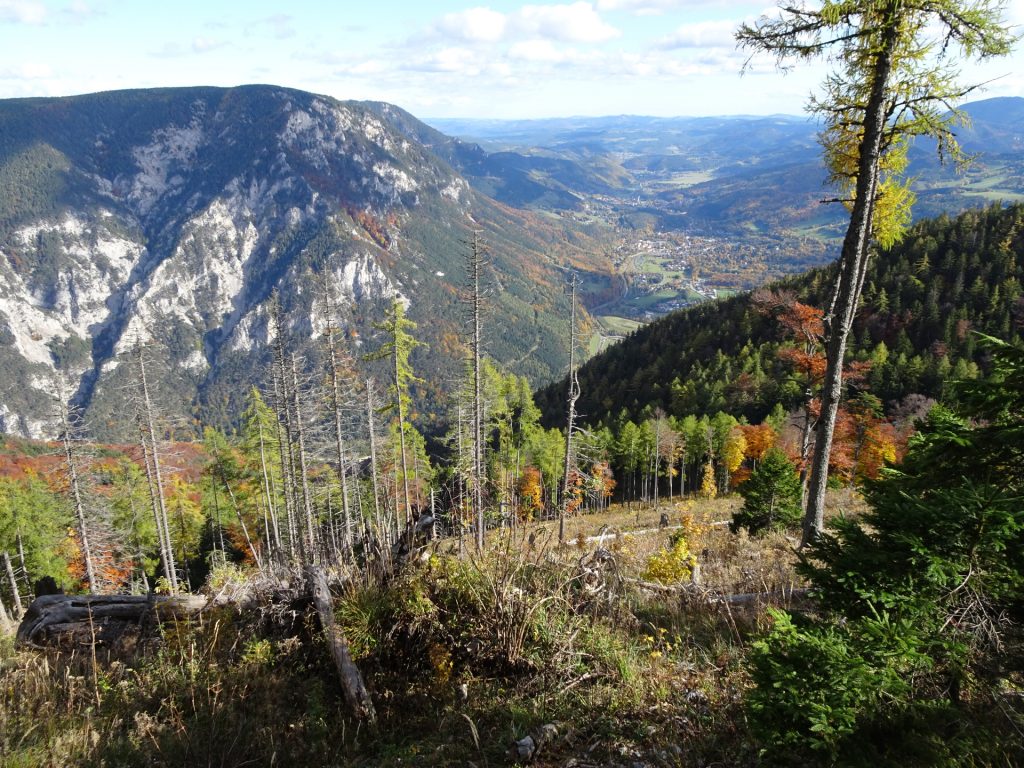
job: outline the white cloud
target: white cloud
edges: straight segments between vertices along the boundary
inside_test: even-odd
[[[735,47],[734,34],[740,22],[729,20],[716,20],[685,24],[679,27],[673,32],[659,40],[657,44],[659,48],[666,49],[689,48]]]
[[[527,5],[507,14],[482,6],[444,15],[432,24],[423,36],[413,39],[414,43],[440,40],[455,41],[473,44],[507,42],[517,40],[547,40],[582,43],[601,43],[620,36],[622,32],[604,21],[591,3],[582,1],[569,4],[547,5]]]
[[[53,77],[54,73],[50,65],[39,62],[27,62],[14,67],[0,70],[0,80],[13,80],[30,81],[45,80]]]
[[[510,59],[531,62],[560,63],[574,58],[575,51],[556,45],[550,40],[528,40],[514,44],[509,48],[508,55]]]
[[[191,44],[191,48],[194,53],[206,53],[222,47],[227,44],[224,41],[200,36],[193,39]]]
[[[461,75],[474,76],[480,72],[480,67],[478,54],[468,49],[460,47],[449,47],[420,58],[405,62],[402,68],[417,71],[445,73],[457,73]]]
[[[640,15],[650,15],[659,14],[666,10],[670,10],[685,4],[685,0],[596,0],[596,6],[598,10],[607,11],[615,11],[624,10]]]
[[[739,4],[739,0],[595,0],[595,5],[598,11],[625,11],[637,16],[647,16],[660,15],[666,12],[677,11],[687,8],[704,8],[715,7],[726,9]]]
[[[469,42],[498,42],[504,37],[507,25],[507,18],[504,14],[485,7],[475,7],[460,12],[446,14],[434,24],[434,32],[438,33],[447,38],[453,38]]]
[[[528,36],[568,42],[593,43],[603,42],[621,36],[619,30],[603,21],[591,3],[587,2],[578,2],[568,5],[526,5],[514,14],[511,23],[516,30]]]
[[[163,43],[163,46],[158,49],[151,51],[150,55],[157,58],[173,58],[182,56],[185,52],[179,44],[171,42]]]
[[[47,16],[47,10],[44,4],[35,0],[0,0],[0,21],[8,21],[34,25],[44,24]]]
[[[264,29],[268,29],[273,37],[278,40],[282,40],[296,36],[296,31],[293,25],[294,18],[290,15],[286,14],[276,14],[270,16],[254,20],[245,25],[244,30],[246,35],[262,32]]]

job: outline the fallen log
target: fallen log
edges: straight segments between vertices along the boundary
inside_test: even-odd
[[[714,602],[725,603],[732,605],[747,605],[755,603],[764,602],[770,599],[789,599],[806,597],[810,594],[811,590],[807,588],[797,588],[789,590],[777,590],[765,592],[743,593],[732,595],[724,595],[716,598]]]
[[[307,566],[305,573],[308,587],[336,668],[346,701],[356,717],[372,727],[376,727],[376,715],[373,703],[360,671],[352,659],[345,634],[335,621],[333,607],[326,576],[323,570],[312,566]]]
[[[21,621],[16,634],[16,643],[36,647],[56,644],[63,640],[92,642],[94,637],[101,643],[121,635],[128,627],[140,625],[143,621],[153,619],[161,621],[179,618],[198,612],[208,604],[207,598],[200,595],[159,596],[155,595],[67,595],[57,594],[38,597],[30,604]]]
[[[19,645],[39,648],[63,645],[112,645],[127,633],[143,625],[189,617],[210,606],[225,605],[250,608],[263,602],[262,597],[269,603],[313,604],[316,611],[340,681],[344,696],[354,715],[372,727],[376,724],[375,708],[362,676],[351,655],[346,637],[335,621],[327,577],[322,569],[310,566],[305,569],[305,592],[295,591],[284,582],[262,584],[263,589],[240,589],[227,596],[224,591],[210,598],[202,595],[46,595],[36,598],[28,608],[17,630],[16,641]]]
[[[700,598],[711,604],[747,605],[779,598],[783,599],[800,598],[808,596],[811,590],[807,588],[797,588],[789,590],[777,590],[761,592],[730,594],[725,594],[702,588],[698,585],[691,583],[665,584],[632,578],[624,580],[644,590],[673,595],[688,595]]]

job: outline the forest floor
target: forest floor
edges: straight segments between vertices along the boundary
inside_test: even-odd
[[[799,607],[793,533],[758,537],[730,533],[727,523],[739,499],[714,500],[663,500],[659,508],[619,506],[567,521],[568,546],[557,547],[557,520],[489,534],[487,552],[454,557],[450,542],[435,545],[385,584],[352,586],[336,595],[336,613],[374,697],[380,724],[374,731],[350,719],[329,656],[310,615],[287,609],[239,612],[225,606],[186,622],[163,626],[156,637],[120,649],[15,650],[11,638],[0,638],[0,764],[5,766],[262,765],[418,765],[663,766],[756,765],[757,749],[747,731],[741,702],[748,683],[744,658],[749,645],[770,620],[767,607]],[[844,490],[833,495],[831,508],[857,515],[861,502]],[[664,584],[674,567],[688,573],[689,553],[699,562],[699,578]],[[215,589],[252,577],[232,568],[216,574]],[[757,593],[765,597],[734,604],[723,597]],[[659,527],[662,512],[668,515],[669,528]],[[671,549],[681,535],[685,548]]]

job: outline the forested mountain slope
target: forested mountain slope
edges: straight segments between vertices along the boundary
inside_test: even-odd
[[[481,228],[500,289],[492,300],[493,321],[504,329],[490,344],[495,358],[539,382],[558,374],[567,357],[560,345],[539,344],[537,340],[564,336],[567,303],[562,289],[564,264],[591,269],[602,250],[585,226],[515,210],[478,193],[444,158],[444,138],[393,106],[350,102],[272,86],[121,91],[66,98],[0,100],[0,368],[0,431],[36,436],[52,434],[54,376],[60,373],[100,435],[121,407],[121,355],[137,341],[155,344],[166,363],[156,382],[170,410],[220,424],[241,411],[240,398],[261,369],[269,339],[267,300],[276,290],[294,342],[307,345],[323,324],[312,319],[326,283],[336,295],[352,337],[370,348],[373,323],[396,297],[409,304],[408,315],[422,324],[418,366],[436,371],[420,401],[430,403],[433,388],[449,387],[458,366],[462,311],[458,296],[469,232]]]
[[[1007,339],[1019,339],[1024,328],[1024,204],[967,211],[954,219],[944,216],[915,224],[900,244],[873,257],[851,343],[850,359],[872,363],[863,385],[890,405],[912,393],[938,398],[951,378],[972,377],[984,363],[972,330]],[[777,403],[793,409],[804,392],[782,350],[794,344],[775,317],[759,308],[748,293],[683,310],[651,323],[587,362],[578,372],[582,393],[577,409],[585,421],[593,424],[625,412],[634,418],[646,409],[662,408],[671,414],[712,414],[720,410],[758,421]],[[835,264],[771,286],[776,292],[791,292],[800,302],[821,308],[828,302]],[[548,422],[555,425],[564,415],[565,381],[541,389],[537,398]]]

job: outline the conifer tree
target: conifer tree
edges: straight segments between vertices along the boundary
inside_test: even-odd
[[[399,454],[401,473],[400,483],[403,494],[404,524],[408,526],[412,518],[412,502],[409,483],[410,471],[407,443],[408,433],[413,428],[408,419],[410,412],[410,386],[421,381],[414,375],[410,360],[413,350],[424,345],[411,335],[418,325],[405,317],[405,306],[401,300],[394,299],[383,322],[375,326],[386,333],[387,339],[378,351],[367,356],[367,360],[388,360],[390,369],[392,401],[385,410],[395,409],[398,426]]]
[[[745,504],[734,515],[730,528],[733,532],[744,526],[753,535],[765,530],[784,528],[799,522],[801,515],[801,488],[796,469],[780,449],[774,447],[769,449],[750,477],[738,488]]]
[[[822,529],[829,456],[842,388],[842,368],[849,334],[862,292],[870,248],[876,243],[884,247],[896,242],[909,219],[913,197],[904,176],[910,139],[921,134],[936,139],[940,154],[960,158],[953,127],[957,115],[948,113],[951,104],[973,89],[957,84],[956,51],[969,58],[986,58],[1009,53],[1014,37],[1001,23],[1002,3],[997,0],[884,0],[868,3],[845,0],[827,0],[818,8],[796,5],[780,6],[778,18],[764,17],[737,30],[739,45],[774,56],[784,69],[795,59],[824,59],[837,66],[826,78],[824,96],[812,98],[810,108],[823,117],[822,142],[826,164],[851,215],[842,247],[838,276],[826,315],[827,362],[804,527],[803,544],[815,538]]]

